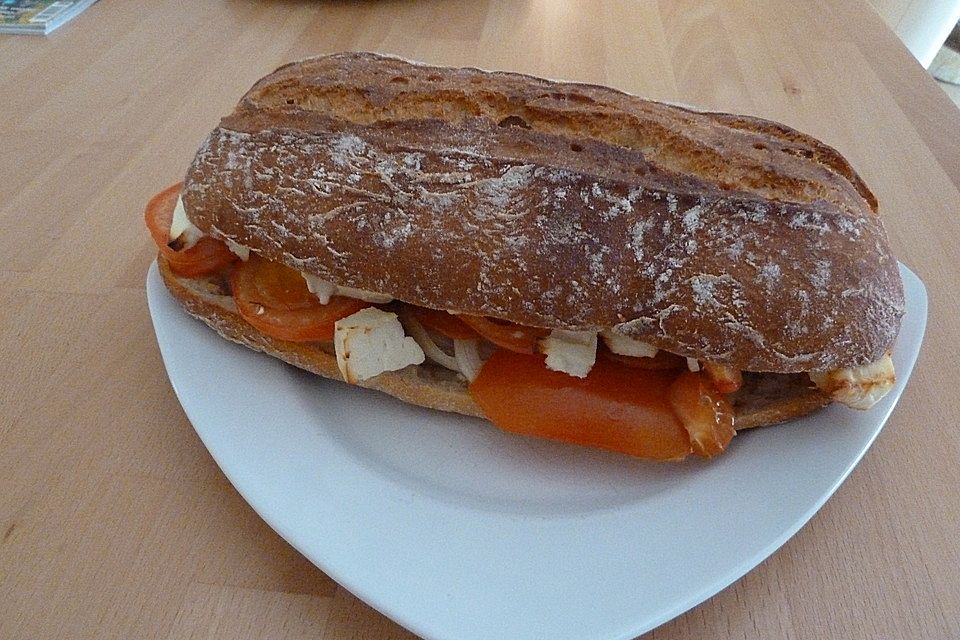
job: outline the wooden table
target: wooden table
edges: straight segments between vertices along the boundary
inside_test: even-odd
[[[228,484],[191,429],[167,381],[147,313],[143,278],[155,251],[141,223],[141,207],[152,193],[180,177],[202,137],[256,79],[287,60],[335,50],[374,49],[432,62],[502,69],[608,84],[640,95],[773,118],[812,133],[840,149],[879,195],[894,251],[926,281],[931,303],[927,340],[914,376],[891,421],[860,466],[822,511],[774,556],[722,593],[650,634],[650,638],[959,638],[960,400],[954,374],[960,341],[957,299],[960,288],[960,114],[864,1],[758,3],[716,0],[492,0],[199,2],[104,0],[48,38],[0,36],[0,363],[0,638],[409,638],[410,634],[367,607],[303,559],[264,524]]]

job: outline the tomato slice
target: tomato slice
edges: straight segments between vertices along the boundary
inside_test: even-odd
[[[169,229],[171,224],[176,201],[183,187],[183,182],[178,182],[155,194],[149,201],[145,210],[145,221],[153,239],[159,248],[167,247],[169,240]]]
[[[241,316],[250,324],[263,333],[275,338],[297,342],[333,340],[335,322],[372,304],[351,298],[333,296],[327,304],[323,304],[308,289],[305,281],[299,272],[284,265],[251,255],[249,260],[241,263],[235,268],[231,280],[233,296]]]
[[[184,183],[180,182],[170,186],[151,198],[146,207],[144,216],[147,227],[161,254],[169,263],[171,269],[175,274],[187,277],[199,277],[216,273],[238,259],[222,241],[203,236],[194,246],[184,250],[176,250],[167,245],[170,241],[169,232],[175,206]]]
[[[675,373],[670,372],[634,369],[608,359],[598,359],[586,378],[581,379],[547,369],[542,357],[497,350],[485,364],[469,389],[471,396],[491,421],[505,431],[616,451],[638,457],[662,460],[682,459],[692,451],[689,435],[673,412],[667,398]]]
[[[540,338],[548,336],[551,331],[544,329],[528,327],[504,321],[495,320],[481,316],[464,315],[457,316],[465,323],[490,342],[501,348],[518,353],[531,355],[537,353],[537,343]]]
[[[674,381],[669,390],[669,403],[689,434],[694,453],[702,457],[709,458],[724,451],[736,432],[734,428],[734,413],[731,405],[720,391],[712,384],[707,376],[701,373],[688,371],[683,373]]]
[[[446,311],[426,308],[413,305],[407,305],[414,317],[423,325],[452,339],[470,340],[478,338],[478,333],[457,316]]]

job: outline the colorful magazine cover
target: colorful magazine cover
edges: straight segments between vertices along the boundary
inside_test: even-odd
[[[97,0],[0,0],[0,33],[21,33],[45,35],[68,21],[93,4]]]

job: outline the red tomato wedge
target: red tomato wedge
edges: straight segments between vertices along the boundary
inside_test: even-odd
[[[145,221],[153,239],[160,249],[166,248],[173,252],[167,245],[170,240],[169,231],[177,199],[182,189],[183,183],[179,182],[170,186],[153,196],[149,201],[145,210]]]
[[[423,326],[440,333],[452,339],[470,340],[478,338],[478,333],[457,316],[446,311],[426,308],[413,305],[407,305],[414,316]]]
[[[235,268],[231,280],[233,296],[242,317],[250,324],[263,333],[275,338],[297,342],[333,340],[335,322],[372,304],[351,298],[335,296],[331,298],[328,304],[323,304],[309,291],[303,278],[299,272],[284,265],[259,258],[252,254],[249,260],[241,263]]]
[[[176,202],[183,185],[182,181],[171,186],[152,197],[145,208],[145,222],[162,256],[169,262],[171,270],[178,275],[186,277],[199,277],[216,273],[239,258],[222,242],[208,237],[201,238],[194,246],[184,250],[176,250],[167,245],[170,241],[169,231]]]
[[[729,402],[704,374],[687,371],[681,374],[669,389],[669,402],[689,434],[694,453],[702,457],[709,458],[724,451],[736,432],[734,428],[734,411]]]
[[[469,388],[470,394],[491,421],[505,431],[616,451],[638,457],[662,460],[682,459],[692,451],[689,435],[673,412],[667,398],[675,373],[634,369],[607,359],[598,359],[587,378],[581,379],[547,369],[541,357],[499,350],[491,356]]]
[[[529,327],[479,316],[464,315],[456,316],[490,342],[503,349],[518,353],[531,355],[537,353],[537,343],[539,339],[550,334],[550,330]]]

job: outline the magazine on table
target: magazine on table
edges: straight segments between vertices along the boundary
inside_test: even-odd
[[[73,18],[97,0],[0,0],[0,33],[12,33],[46,35]]]

